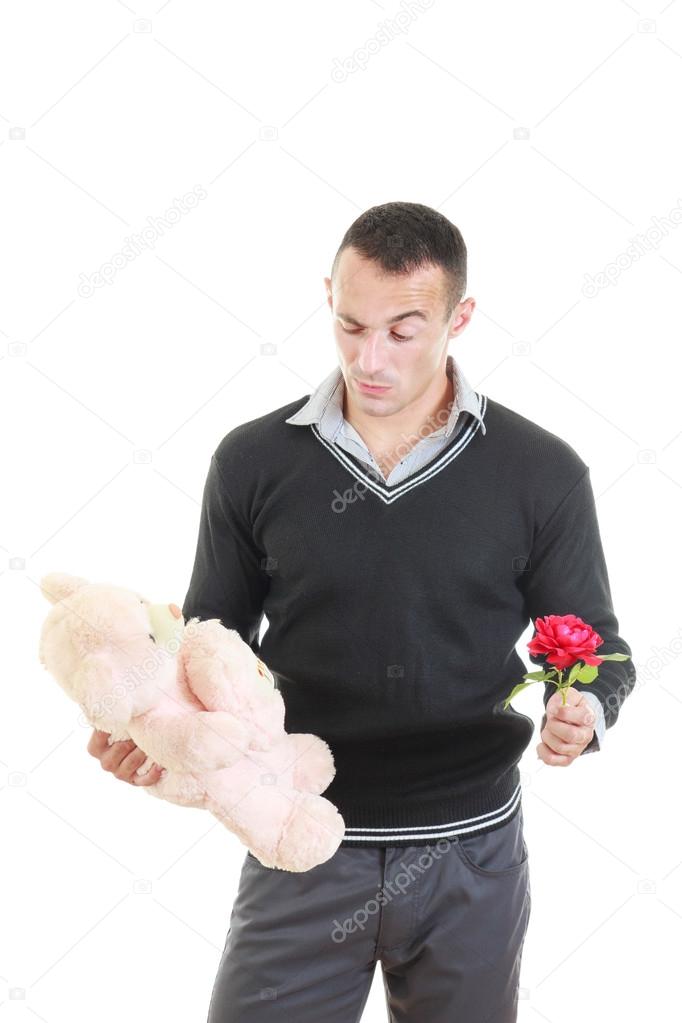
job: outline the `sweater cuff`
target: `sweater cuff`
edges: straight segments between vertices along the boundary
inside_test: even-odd
[[[598,751],[602,748],[605,731],[605,714],[601,702],[596,694],[583,690],[583,696],[590,704],[595,714],[594,731],[594,736],[590,742],[583,751],[583,753],[594,752]]]

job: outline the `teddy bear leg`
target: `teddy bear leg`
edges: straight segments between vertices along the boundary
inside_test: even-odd
[[[287,736],[288,752],[293,763],[293,776],[292,787],[296,789],[320,795],[331,783],[335,774],[333,757],[327,744],[316,735],[305,733],[294,733]]]
[[[214,788],[206,787],[209,797],[207,808],[248,847],[264,866],[273,867],[294,872],[304,871],[328,859],[337,850],[345,831],[345,825],[342,817],[330,802],[322,797],[289,789],[285,791],[269,781],[270,777],[266,772],[258,782],[253,778],[242,788],[230,779],[224,779],[222,788],[217,775],[218,784]]]
[[[287,787],[285,791],[274,782],[272,773],[266,772],[259,775],[250,770],[243,776],[235,776],[234,772],[218,772],[206,776],[207,808],[225,827],[239,838],[265,866],[277,866],[276,849],[299,795]]]
[[[205,787],[196,780],[191,774],[170,772],[154,785],[145,787],[149,793],[162,799],[179,805],[200,808],[204,808],[206,803],[206,796]]]
[[[284,827],[280,841],[277,847],[275,865],[286,870],[300,872],[326,861],[336,852],[345,834],[345,822],[335,806],[323,797],[306,793],[297,793],[296,805]]]

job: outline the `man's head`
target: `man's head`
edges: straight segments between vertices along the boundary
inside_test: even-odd
[[[466,327],[475,306],[474,298],[462,299],[466,286],[466,246],[458,229],[440,213],[421,204],[396,202],[373,207],[361,215],[348,229],[335,256],[330,277],[325,279],[340,364],[353,403],[369,414],[392,415],[443,385],[443,372],[449,341]],[[359,387],[360,382],[388,386],[386,391],[369,394]]]

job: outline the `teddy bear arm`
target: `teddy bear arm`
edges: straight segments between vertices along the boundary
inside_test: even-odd
[[[187,686],[207,709],[234,712],[243,712],[245,699],[250,703],[256,701],[260,709],[277,696],[273,675],[264,663],[242,639],[236,630],[225,628],[217,618],[201,621],[192,620],[186,631],[181,652],[182,669]]]

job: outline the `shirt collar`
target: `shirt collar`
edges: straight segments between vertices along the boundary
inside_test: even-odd
[[[341,369],[338,365],[324,379],[310,396],[307,402],[294,414],[284,422],[294,425],[308,425],[315,423],[326,438],[333,441],[346,422],[343,415],[343,402],[345,383]],[[461,412],[466,411],[479,420],[482,434],[487,432],[476,393],[452,355],[448,354],[446,362],[446,372],[455,383],[455,399],[447,423],[426,436],[450,435]]]

